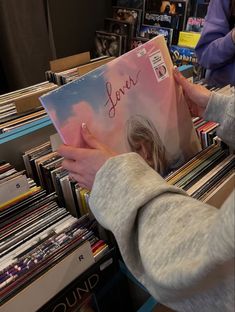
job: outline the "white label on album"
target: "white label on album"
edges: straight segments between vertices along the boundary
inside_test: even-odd
[[[26,176],[25,175],[21,175],[14,178],[1,184],[0,185],[0,205],[20,195],[21,195],[26,192],[30,189],[28,181]]]
[[[52,145],[52,151],[54,152],[58,150],[59,146],[63,143],[58,133],[56,133],[50,136],[51,147]]]
[[[149,56],[150,61],[156,77],[158,82],[159,82],[169,77],[168,71],[161,52],[160,49]]]
[[[143,56],[147,53],[145,48],[140,49],[137,53],[138,58],[139,57]]]

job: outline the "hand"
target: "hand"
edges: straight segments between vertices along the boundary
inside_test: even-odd
[[[81,132],[83,139],[87,146],[87,148],[80,148],[69,146],[63,145],[58,149],[58,153],[65,158],[62,164],[63,167],[69,171],[71,177],[75,179],[79,184],[80,186],[91,190],[94,182],[95,176],[97,172],[106,161],[110,158],[117,155],[115,152],[110,149],[105,145],[101,143],[91,134],[86,125],[82,123]]]
[[[175,69],[173,73],[176,81],[182,88],[184,93],[185,98],[192,116],[202,116],[205,110],[212,92],[200,85],[197,85],[190,82],[177,70],[179,69]]]

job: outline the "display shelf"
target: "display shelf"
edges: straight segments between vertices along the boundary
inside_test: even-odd
[[[0,312],[25,311],[32,312],[37,310],[44,304],[72,282],[75,277],[79,276],[93,265],[95,261],[91,248],[90,243],[87,241],[54,265],[38,278],[37,278],[26,287],[5,303],[0,307]],[[29,297],[32,300],[28,300]]]
[[[52,124],[52,123],[49,117],[47,116],[39,120],[33,121],[27,124],[16,128],[8,132],[7,132],[0,134],[0,144],[2,144],[16,139],[23,136],[27,135],[36,131],[47,126]]]
[[[50,136],[56,132],[54,127],[49,118],[47,116],[40,120],[34,121],[28,124],[17,128],[13,130],[6,133],[0,134],[0,160],[5,160],[13,164],[19,170],[24,169],[24,165],[22,156],[26,150],[41,144],[49,140]]]

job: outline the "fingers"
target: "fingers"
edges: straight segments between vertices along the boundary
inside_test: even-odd
[[[70,172],[79,173],[78,163],[76,161],[67,159],[64,159],[62,163],[62,167]]]
[[[58,149],[58,153],[63,157],[66,159],[70,160],[79,161],[77,160],[82,161],[82,160],[87,158],[90,154],[94,152],[94,150],[92,149],[85,148],[81,148],[65,145],[62,144]]]
[[[72,172],[70,172],[69,175],[73,180],[77,181],[80,187],[85,188],[89,190],[91,189],[91,185],[90,185],[89,181],[88,181],[83,177],[79,174]]]
[[[81,132],[84,142],[86,143],[88,147],[95,149],[101,149],[103,146],[101,142],[92,134],[91,133],[88,128],[86,124],[84,123],[82,123]]]
[[[81,156],[83,152],[86,152],[90,149],[79,148],[62,144],[59,148],[58,151],[59,154],[65,158],[70,159],[77,159],[79,155]],[[85,123],[83,123],[81,129],[81,133],[84,141],[87,145],[89,147],[92,149],[101,149],[103,148],[103,144],[99,142],[97,138],[91,134]]]
[[[76,159],[77,153],[77,148],[70,146],[62,144],[58,149],[58,153],[62,156],[67,159]]]
[[[69,174],[69,177],[78,182],[79,186],[82,187],[86,188],[90,187],[90,183],[88,181],[88,176],[86,176],[82,175],[79,169],[77,162],[70,160],[65,159],[62,163],[62,167],[67,170],[68,170]]]
[[[183,90],[187,92],[191,87],[191,83],[181,74],[177,68],[175,68],[173,72],[174,77],[177,83],[182,86]]]
[[[88,189],[91,189],[97,172],[101,167],[109,158],[117,155],[117,153],[111,150],[106,146],[99,142],[90,132],[84,123],[81,130],[82,137],[85,144],[89,148],[82,148],[64,145],[61,145],[58,150],[59,154],[64,157],[62,165],[69,172],[70,176],[74,178],[79,184],[79,185]]]

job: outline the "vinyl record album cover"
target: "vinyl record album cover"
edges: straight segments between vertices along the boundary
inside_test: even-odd
[[[113,7],[113,18],[119,20],[120,20],[131,23],[134,25],[134,35],[137,36],[139,32],[140,24],[141,26],[142,14],[142,10],[132,8],[118,7]]]
[[[154,25],[164,27],[172,28],[175,30],[182,30],[182,15],[174,14],[156,13],[148,11],[147,10],[144,14],[144,24],[149,25]]]
[[[101,141],[119,153],[134,151],[138,153],[155,169],[162,174],[165,170],[159,170],[158,166],[168,170],[177,167],[198,152],[200,148],[199,142],[195,133],[189,111],[180,88],[176,84],[173,77],[173,66],[164,37],[160,35],[97,69],[41,97],[40,100],[47,111],[64,143],[75,146],[84,147],[84,143],[80,131],[82,123],[86,123],[91,132]]]
[[[104,22],[104,26],[106,31],[111,33],[115,33],[117,34],[125,37],[126,41],[125,45],[126,45],[125,49],[122,49],[122,53],[124,53],[128,51],[130,49],[131,39],[133,37],[134,31],[134,24],[130,22],[127,22],[123,20],[119,20],[114,18],[105,18]]]
[[[149,40],[148,38],[140,37],[134,37],[133,39],[132,37],[131,44],[131,49],[133,49],[143,44]]]
[[[163,1],[159,0],[159,1],[146,0],[145,4],[145,8],[143,16],[143,23],[149,25],[154,25],[162,27],[166,27],[174,29],[173,38],[173,44],[177,44],[178,40],[178,32],[184,29],[186,20],[188,6],[187,8],[188,1],[180,1],[176,0],[168,1]]]
[[[164,35],[166,41],[169,46],[171,45],[172,41],[173,33],[173,29],[164,27],[157,26],[143,25],[142,25],[140,29],[140,37],[146,38],[150,39],[158,35]]]
[[[188,31],[198,32],[202,32],[203,27],[205,22],[205,19],[204,18],[194,17],[189,17],[187,21],[186,28],[185,30]]]
[[[153,0],[146,0],[145,3],[145,9],[146,11],[150,11],[158,13],[173,14],[179,14],[183,15],[186,13],[187,1],[183,0],[182,1],[176,0],[167,1],[163,0],[151,1]]]
[[[116,57],[122,54],[122,45],[123,39],[121,35],[116,33],[111,33],[103,31],[96,31],[95,38],[95,50],[96,56],[105,56],[103,55],[110,56],[114,56]]]

